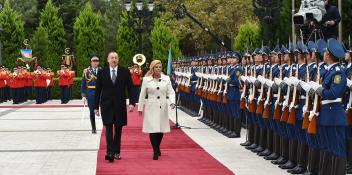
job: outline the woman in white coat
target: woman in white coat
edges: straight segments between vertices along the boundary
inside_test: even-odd
[[[162,64],[160,60],[154,60],[150,65],[149,71],[148,71],[143,79],[140,93],[138,106],[139,116],[142,116],[144,108],[143,133],[149,133],[150,141],[152,145],[153,149],[153,160],[157,160],[160,155],[161,157],[160,146],[164,133],[170,132],[169,118],[168,114],[170,108],[173,109],[175,108],[175,93],[172,87],[171,83],[170,78],[162,73]]]

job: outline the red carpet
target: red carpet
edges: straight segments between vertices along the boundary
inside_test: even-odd
[[[133,114],[129,113],[128,126],[123,128],[122,137],[121,160],[110,163],[104,159],[106,153],[105,130],[103,130],[100,143],[100,148],[98,152],[96,175],[101,175],[232,175],[233,173],[210,155],[204,150],[181,130],[172,130],[171,133],[166,134],[161,145],[161,150],[162,156],[156,161],[152,160],[152,149],[149,140],[148,134],[142,133],[142,117],[138,117],[136,111]]]
[[[6,105],[0,106],[0,108],[70,108],[83,107],[83,105],[65,104],[56,104],[58,105],[54,104],[53,105],[49,104],[38,104],[28,105],[24,105],[18,104],[20,105]]]

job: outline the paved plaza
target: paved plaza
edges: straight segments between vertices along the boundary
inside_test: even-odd
[[[97,118],[97,124],[98,134],[95,135],[91,134],[87,108],[77,107],[67,107],[65,108],[0,108],[0,175],[15,174],[36,175],[40,174],[51,175],[86,175],[95,174],[97,154],[102,126],[100,118]],[[184,130],[189,136],[214,157],[237,175],[271,174],[279,175],[287,173],[249,151],[238,145],[245,140],[245,131],[242,132],[242,138],[238,139],[230,139],[223,136],[197,120],[180,111],[178,112],[180,124],[193,128]],[[81,101],[72,101],[68,104],[78,105]],[[34,102],[26,102],[24,106],[34,105]],[[52,101],[46,104],[59,104],[59,101]],[[0,106],[13,106],[9,102]]]

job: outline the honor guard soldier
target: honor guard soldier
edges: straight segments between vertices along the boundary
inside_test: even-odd
[[[250,84],[249,95],[247,99],[247,103],[248,109],[247,117],[249,121],[250,125],[249,126],[249,139],[252,143],[250,145],[245,147],[247,149],[252,150],[257,148],[259,143],[259,127],[257,122],[257,118],[255,114],[256,105],[257,91],[256,86],[255,88],[254,83],[262,67],[259,62],[260,50],[259,48],[256,48],[253,53],[252,55],[251,64],[251,74],[249,78],[248,77],[248,81]]]
[[[347,156],[346,147],[346,129],[347,121],[344,108],[342,103],[342,99],[347,83],[346,76],[339,62],[345,57],[345,52],[341,44],[335,39],[329,39],[324,54],[324,62],[328,65],[327,71],[323,77],[322,84],[317,82],[309,84],[310,88],[310,95],[316,95],[320,97],[321,101],[320,111],[309,117],[310,125],[307,132],[314,134],[318,133],[321,136],[319,145],[323,152],[320,156],[320,167],[319,174],[332,174],[339,175],[346,174],[346,160]]]
[[[269,75],[267,79],[266,77],[265,87],[267,90],[267,96],[264,105],[263,117],[266,118],[269,122],[269,126],[267,130],[267,152],[262,152],[260,156],[264,156],[264,159],[269,160],[274,160],[278,158],[279,156],[279,143],[278,135],[277,126],[274,119],[275,103],[277,101],[278,97],[278,85],[274,84],[274,79],[279,77],[280,72],[279,65],[280,67],[279,62],[281,65],[281,50],[278,44],[272,52],[271,50],[270,65]]]
[[[69,100],[69,82],[70,74],[68,69],[66,65],[61,65],[61,70],[59,70],[57,71],[57,75],[59,80],[58,81],[60,87],[61,103],[62,104],[67,104]]]
[[[256,116],[258,126],[259,126],[258,141],[259,146],[251,151],[264,156],[260,153],[262,152],[266,153],[271,151],[267,149],[267,132],[268,122],[267,120],[263,118],[264,103],[266,99],[267,94],[264,88],[265,80],[265,78],[269,72],[270,68],[270,66],[268,62],[270,51],[270,50],[267,46],[263,46],[261,51],[257,58],[256,63],[259,63],[261,66],[256,70],[257,72],[258,77],[254,84],[256,88],[258,91],[257,106],[255,111],[253,111],[255,116]]]
[[[241,92],[240,94],[241,83],[239,79],[243,72],[243,70],[240,64],[241,62],[242,56],[240,53],[236,52],[232,52],[230,57],[228,59],[227,64],[231,65],[226,70],[225,78],[226,77],[227,77],[226,84],[227,88],[226,91],[228,92],[224,92],[224,95],[226,95],[227,100],[227,106],[229,110],[230,114],[229,127],[230,132],[227,133],[228,137],[231,138],[238,138],[240,137],[241,127],[240,104],[240,100]]]
[[[82,99],[84,102],[87,101],[90,112],[90,118],[92,130],[92,134],[96,134],[96,130],[95,115],[94,111],[95,93],[96,84],[97,74],[100,69],[99,64],[99,60],[98,56],[94,55],[91,55],[90,58],[91,62],[91,66],[83,70],[83,74],[81,84],[81,89]]]
[[[352,174],[352,99],[352,91],[351,93],[352,87],[352,82],[350,86],[348,86],[348,100],[346,100],[347,104],[346,109],[347,113],[348,125],[346,130],[347,136],[346,134],[347,140],[347,163],[346,170],[347,174]],[[346,74],[347,78],[352,81],[352,50],[351,46],[348,47],[351,47],[347,51],[345,55],[345,60],[348,64],[347,63]]]

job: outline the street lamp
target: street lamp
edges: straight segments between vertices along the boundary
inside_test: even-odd
[[[141,0],[137,0],[135,5],[136,11],[135,13],[131,12],[133,5],[131,1],[132,0],[126,0],[125,3],[125,8],[129,13],[129,17],[128,21],[129,27],[133,28],[138,34],[138,40],[139,44],[138,48],[138,52],[141,53],[143,52],[142,47],[142,33],[146,31],[148,31],[152,24],[152,23],[148,21],[151,16],[154,9],[154,4],[153,0],[150,0],[147,5],[147,10],[144,10],[143,7],[143,1]],[[133,19],[135,18],[138,18],[138,27],[136,27],[133,25],[134,23]]]

